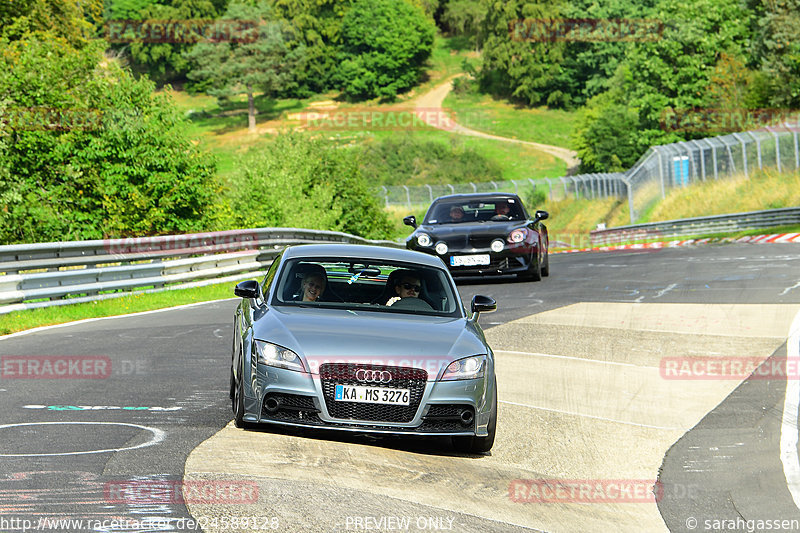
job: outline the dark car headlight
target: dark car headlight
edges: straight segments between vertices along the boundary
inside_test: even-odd
[[[484,376],[486,364],[486,355],[480,355],[459,359],[449,364],[441,379],[442,381],[449,380],[463,380],[480,378]]]
[[[519,243],[525,240],[526,236],[526,232],[524,228],[519,228],[512,231],[509,235],[507,239],[509,243]]]
[[[431,238],[428,234],[424,233],[420,233],[416,238],[419,245],[423,247],[430,247],[433,243],[432,239]]]
[[[302,361],[296,353],[286,348],[263,341],[255,340],[255,345],[257,353],[257,363],[266,365],[301,372],[305,372]]]

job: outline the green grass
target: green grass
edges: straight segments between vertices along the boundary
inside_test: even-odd
[[[2,335],[37,327],[62,323],[90,318],[121,315],[193,303],[234,297],[233,292],[234,283],[229,282],[194,288],[124,296],[120,298],[26,310],[0,315],[0,331]]]
[[[444,101],[443,106],[456,113],[457,120],[466,127],[500,136],[568,148],[572,148],[570,136],[573,130],[576,113],[542,107],[533,109],[519,106],[500,100],[496,100],[490,96],[468,92],[460,94],[453,90]]]

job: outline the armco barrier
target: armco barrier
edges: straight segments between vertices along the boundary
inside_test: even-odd
[[[159,291],[255,277],[270,265],[280,249],[291,244],[331,242],[405,247],[401,244],[389,241],[372,241],[340,232],[285,228],[259,228],[208,233],[123,239],[42,243],[0,246],[0,305],[0,314],[17,310],[112,298],[134,293]]]
[[[800,207],[787,208],[711,216],[624,226],[603,230],[595,230],[590,232],[592,246],[599,246],[634,241],[640,241],[712,234],[732,233],[745,230],[769,228],[794,225],[800,225]]]

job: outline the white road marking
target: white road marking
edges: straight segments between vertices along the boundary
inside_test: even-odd
[[[784,289],[780,296],[782,296],[786,294],[792,290],[797,288],[800,287],[800,282],[799,280],[796,284],[790,287]]]
[[[135,424],[112,422],[39,422],[37,423],[16,423],[0,425],[0,429],[15,427],[47,425],[105,425],[126,426],[141,429],[152,433],[151,439],[143,443],[133,446],[118,448],[103,449],[75,452],[41,453],[0,454],[0,457],[32,457],[59,456],[78,455],[102,453],[132,450],[151,446],[162,442],[166,436],[166,432],[160,429]]]
[[[501,403],[551,412],[600,420],[610,422],[641,427],[664,430],[674,430],[687,431],[687,428],[673,427],[665,427],[645,424],[603,417],[581,413],[550,408],[501,400],[498,401]]]
[[[665,288],[657,292],[657,293],[654,297],[654,298],[658,298],[677,287],[677,284],[671,284]]]
[[[800,399],[800,380],[787,378],[780,439],[780,449],[784,472],[788,488],[796,505],[800,510],[800,457],[798,457],[798,411]],[[787,341],[787,358],[797,358],[800,354],[800,312],[798,312],[791,325]]]
[[[53,325],[43,326],[1,336],[0,341],[7,339],[47,330],[52,329],[65,327],[90,322],[146,315],[179,309],[233,300],[240,300],[240,298],[226,298],[224,299],[214,300],[194,303],[147,311],[125,314],[103,317],[91,318],[57,324]]]
[[[538,357],[542,357],[562,359],[591,363],[639,368],[659,370],[661,369],[658,367],[613,361],[606,361],[582,358],[578,357],[529,352],[506,350],[495,350],[495,353],[507,353],[523,355],[528,355]]]

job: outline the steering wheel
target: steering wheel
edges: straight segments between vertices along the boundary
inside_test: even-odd
[[[420,311],[432,311],[434,310],[430,304],[421,298],[415,297],[406,297],[399,300],[392,304],[392,308]]]

